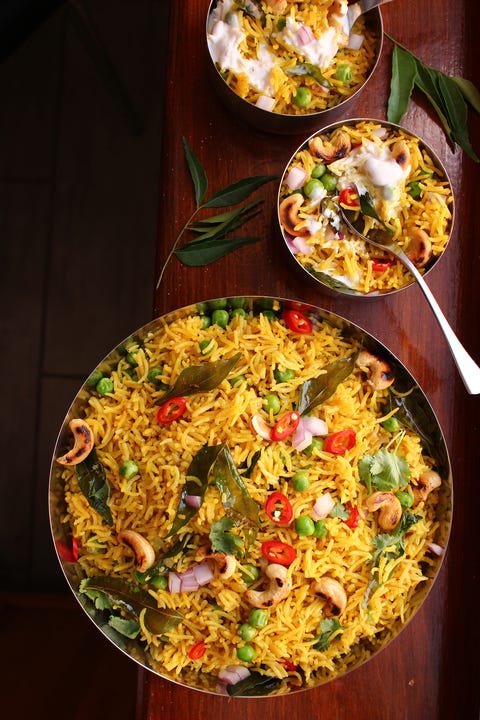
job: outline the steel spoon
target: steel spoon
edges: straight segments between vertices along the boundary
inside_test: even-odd
[[[338,206],[339,211],[345,223],[353,233],[372,245],[394,255],[412,274],[426,298],[436,318],[445,337],[461,377],[467,390],[471,394],[480,394],[480,368],[467,352],[458,339],[444,315],[436,300],[418,269],[402,249],[392,241],[387,232],[381,230],[375,231],[375,239],[363,234],[355,225],[355,215],[358,215],[359,221],[363,224],[362,216]]]
[[[348,6],[346,18],[346,22],[348,26],[348,34],[350,34],[352,27],[359,16],[378,6],[391,1],[392,0],[358,0],[358,1]]]

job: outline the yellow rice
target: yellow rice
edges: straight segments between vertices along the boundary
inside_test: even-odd
[[[160,608],[175,608],[185,619],[165,636],[153,636],[141,621],[141,640],[145,642],[148,664],[160,673],[197,686],[211,687],[208,676],[217,676],[222,667],[238,664],[236,648],[243,644],[237,632],[251,609],[244,597],[247,586],[239,574],[245,561],[261,567],[261,542],[276,538],[293,546],[298,554],[288,570],[294,585],[288,597],[269,613],[269,620],[252,641],[257,657],[248,667],[289,682],[280,684],[276,692],[289,692],[289,687],[306,686],[332,679],[368,657],[398,632],[398,624],[406,622],[419,604],[427,567],[435,565],[426,545],[435,539],[438,524],[435,493],[414,509],[422,517],[406,536],[404,557],[381,563],[376,571],[379,587],[370,593],[372,540],[380,531],[375,513],[366,513],[354,530],[337,518],[328,517],[326,538],[298,537],[293,524],[279,527],[269,521],[263,509],[268,495],[275,489],[287,494],[296,516],[311,515],[315,499],[327,491],[339,502],[365,508],[367,489],[359,480],[357,464],[365,453],[375,453],[390,437],[380,424],[385,418],[386,390],[374,391],[357,368],[313,414],[325,420],[331,433],[351,426],[356,432],[356,445],[344,455],[333,455],[320,448],[311,455],[293,450],[291,439],[271,443],[261,439],[251,427],[252,415],[260,413],[270,425],[293,406],[303,381],[319,375],[328,363],[358,351],[357,343],[342,337],[341,332],[322,321],[310,335],[293,334],[282,320],[249,315],[233,318],[225,329],[214,324],[203,330],[201,316],[194,315],[173,322],[152,335],[134,352],[138,365],[132,378],[126,357],[111,372],[115,390],[106,396],[90,395],[85,416],[94,434],[97,454],[104,465],[111,488],[110,507],[115,524],[109,528],[81,494],[73,469],[64,470],[66,511],[63,521],[79,543],[79,565],[87,576],[110,575],[135,582],[133,556],[116,538],[119,531],[131,528],[146,537],[159,554],[179,538],[164,540],[174,518],[189,462],[205,444],[227,443],[238,468],[250,460],[259,448],[262,454],[250,478],[245,480],[250,495],[260,507],[261,529],[248,557],[239,561],[234,575],[226,581],[217,577],[197,592],[176,593],[148,588]],[[171,385],[183,367],[233,356],[239,350],[242,357],[231,375],[245,378],[233,387],[227,377],[215,390],[187,397],[187,412],[177,421],[162,427],[155,418],[164,391],[146,380],[149,368],[163,367],[162,381]],[[324,614],[324,601],[311,593],[311,583],[326,574],[340,580],[348,596],[347,609],[340,619],[343,630],[324,653],[311,648]],[[206,545],[211,523],[225,515],[217,490],[210,486],[198,514],[177,534],[193,533],[193,544],[198,547]],[[422,472],[432,466],[432,459],[423,455],[419,437],[407,430],[398,451],[410,464],[413,485]],[[289,481],[294,473],[303,469],[309,471],[310,485],[306,492],[296,492]],[[282,407],[277,417],[262,409],[264,397],[271,392],[278,394]],[[119,466],[130,458],[138,464],[139,474],[127,481],[120,476]],[[295,369],[295,379],[277,383],[273,372],[276,366]],[[174,569],[182,571],[196,563],[194,549],[175,562]],[[187,651],[201,639],[207,644],[203,658],[190,660]],[[214,339],[212,354],[203,356],[199,349],[200,341]],[[285,668],[285,660],[299,668],[294,671]]]
[[[418,228],[426,233],[431,243],[431,257],[427,265],[419,268],[422,273],[432,265],[444,251],[450,236],[453,216],[453,197],[450,183],[420,140],[401,129],[391,128],[383,137],[381,124],[368,120],[343,125],[332,132],[329,139],[339,132],[345,132],[350,136],[352,148],[372,142],[379,154],[392,147],[395,142],[405,140],[410,153],[410,169],[398,187],[398,215],[387,220],[386,224],[391,232],[391,239],[407,251],[411,229]],[[343,223],[340,235],[333,240],[328,235],[328,223],[324,218],[322,227],[316,225],[314,231],[304,239],[311,250],[307,253],[294,250],[296,259],[312,274],[322,273],[363,294],[381,294],[401,289],[412,282],[412,276],[402,263],[353,235]],[[280,194],[280,203],[293,191],[284,183],[290,169],[296,167],[304,169],[306,173],[305,184],[311,179],[314,168],[322,160],[315,157],[307,144],[295,154],[285,173]],[[322,221],[321,203],[311,203],[306,199],[299,211],[297,229],[308,226],[311,221]],[[327,171],[340,181],[345,171],[343,159],[327,164]],[[394,262],[387,270],[373,271],[373,260],[388,257]],[[409,192],[411,183],[418,183],[421,194],[419,198],[414,198]],[[383,200],[375,199],[375,207],[384,220]],[[366,217],[365,226],[367,230],[372,226],[372,221]],[[338,201],[338,189],[330,194]],[[365,182],[365,176],[361,176],[356,179]],[[327,134],[320,136],[328,141]]]

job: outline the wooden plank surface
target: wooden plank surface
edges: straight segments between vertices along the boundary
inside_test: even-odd
[[[276,188],[273,183],[261,192],[265,198],[264,213],[250,223],[249,232],[263,238],[261,243],[243,249],[205,268],[190,269],[173,260],[155,297],[156,316],[175,308],[212,297],[255,294],[296,298],[327,308],[361,325],[389,347],[406,364],[426,392],[444,430],[452,459],[455,500],[453,531],[445,563],[433,589],[420,611],[394,642],[364,666],[324,687],[291,696],[257,700],[225,699],[182,688],[147,671],[141,671],[137,720],[184,720],[208,716],[274,720],[303,717],[385,720],[461,718],[479,717],[478,614],[479,587],[476,532],[479,492],[475,477],[479,461],[479,398],[467,395],[441,333],[418,288],[414,287],[389,298],[364,300],[333,297],[290,265],[275,219]],[[221,105],[208,81],[204,29],[208,0],[191,0],[187,3],[172,3],[161,192],[159,200],[158,272],[194,203],[191,182],[185,163],[181,138],[184,134],[206,169],[212,191],[249,174],[281,174],[286,161],[305,136],[271,136],[242,125]],[[449,248],[427,280],[449,320],[473,356],[480,360],[478,280],[480,268],[478,247],[479,167],[462,152],[449,147],[440,124],[422,97],[416,94],[403,124],[426,139],[447,167],[457,198],[455,227]],[[425,0],[396,0],[382,10],[385,30],[432,66],[449,73],[477,80],[479,8],[470,3],[439,0],[433,5]],[[348,116],[385,117],[391,71],[391,44],[387,39],[378,72]],[[470,112],[472,143],[480,148],[479,117]]]

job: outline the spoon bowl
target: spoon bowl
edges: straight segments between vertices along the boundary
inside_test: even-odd
[[[358,236],[368,243],[396,257],[410,272],[419,286],[430,306],[444,335],[467,391],[471,394],[480,394],[480,368],[461,344],[444,315],[435,298],[415,264],[403,249],[394,242],[388,232],[382,229],[372,229],[368,235],[363,234],[359,228],[359,223],[363,224],[362,217],[358,212],[348,210],[339,205],[337,211],[350,231]]]

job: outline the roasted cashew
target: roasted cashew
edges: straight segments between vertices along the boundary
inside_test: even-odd
[[[363,370],[369,370],[369,377],[366,381],[376,390],[381,390],[387,388],[393,383],[395,378],[388,363],[369,352],[365,350],[359,353],[356,362],[356,366]]]
[[[217,567],[220,576],[225,579],[230,578],[235,572],[237,563],[236,558],[232,555],[218,551],[214,551],[209,547],[204,546],[199,549],[195,556],[196,560],[200,561],[207,560],[213,560]]]
[[[288,233],[293,236],[305,236],[309,234],[309,230],[305,226],[297,230],[296,227],[300,221],[298,214],[300,206],[304,203],[304,196],[300,193],[295,193],[285,198],[281,203],[279,207],[279,214],[281,223],[286,231]]]
[[[388,531],[392,530],[397,526],[400,521],[402,513],[402,507],[399,500],[392,492],[384,491],[379,491],[374,493],[367,499],[366,503],[367,509],[371,512],[379,511],[378,519],[378,523],[381,528]]]
[[[292,587],[292,582],[287,576],[287,568],[277,563],[272,563],[267,566],[265,573],[270,580],[268,587],[262,591],[250,590],[246,591],[244,596],[247,602],[255,607],[262,608],[272,608],[289,595]]]
[[[281,15],[285,13],[288,7],[288,4],[294,2],[294,0],[266,0],[266,3],[276,15]]]
[[[135,531],[131,530],[125,530],[118,533],[117,537],[120,543],[133,551],[135,559],[135,567],[140,572],[144,572],[150,568],[155,562],[155,552],[151,544],[142,535]]]
[[[78,464],[84,460],[92,450],[94,443],[93,433],[84,419],[72,419],[68,425],[74,436],[74,447],[70,451],[56,459],[58,463],[69,466]]]
[[[331,141],[324,141],[321,136],[316,136],[309,141],[309,148],[311,153],[315,156],[322,159],[327,164],[331,163],[344,157],[351,150],[351,143],[350,136],[345,132],[340,130],[333,133]]]
[[[405,251],[407,255],[416,267],[424,267],[430,259],[432,254],[431,242],[429,237],[425,231],[417,227],[414,227],[409,230],[407,234],[409,241]]]
[[[412,487],[414,499],[414,506],[426,500],[430,492],[437,488],[441,485],[441,479],[438,473],[432,470],[428,470],[421,474],[418,480],[418,484]]]
[[[400,167],[404,170],[407,168],[410,162],[410,151],[407,144],[405,140],[397,140],[393,145],[391,149],[392,154],[395,160]]]
[[[325,615],[330,617],[335,616],[340,616],[345,610],[347,602],[347,595],[341,583],[335,579],[329,576],[324,576],[319,580],[313,583],[311,587],[312,591],[317,595],[322,597],[326,602],[324,609]]]

